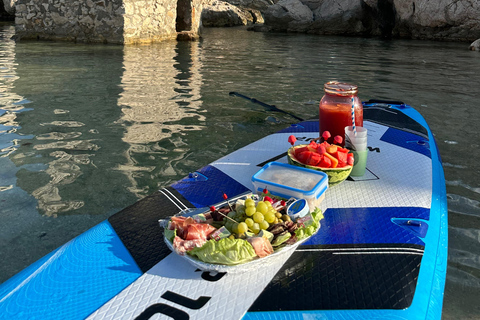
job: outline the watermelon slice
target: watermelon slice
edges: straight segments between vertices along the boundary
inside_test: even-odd
[[[326,149],[324,145],[323,144],[319,144],[317,148],[317,152],[322,155],[325,153],[326,153]]]
[[[325,156],[324,156],[320,162],[319,162],[318,166],[323,168],[327,168],[331,167],[332,162],[331,162],[330,158],[329,158]]]
[[[298,159],[298,155],[303,152],[305,151],[309,151],[307,146],[300,146],[300,147],[295,149],[295,153]]]
[[[303,151],[299,153],[296,153],[296,158],[302,163],[306,163],[309,157],[310,151]]]
[[[320,162],[322,156],[319,154],[315,152],[308,151],[304,151],[299,154],[297,158],[301,162],[308,165],[315,166]]]
[[[310,155],[310,156],[306,163],[308,165],[314,166],[318,165],[321,160],[324,157],[319,154],[315,152],[311,152]]]
[[[309,151],[314,152],[318,151],[317,150],[318,145],[317,144],[316,142],[312,140],[307,147]]]
[[[340,152],[342,151],[337,151],[335,155],[338,160],[338,164],[337,167],[343,167],[347,165],[347,161],[348,153]]]

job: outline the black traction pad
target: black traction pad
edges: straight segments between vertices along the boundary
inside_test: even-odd
[[[386,105],[382,103],[374,102],[365,102],[363,108],[364,120],[366,120],[384,125],[401,130],[416,134],[428,139],[428,133],[427,129],[417,122],[402,112],[392,108],[390,108],[390,105]],[[398,107],[405,107],[405,104]]]
[[[248,312],[263,311],[290,310],[368,309],[403,309],[410,306],[414,296],[422,255],[423,247],[417,245],[379,244],[375,245],[349,246],[344,245],[326,246],[303,246],[297,249],[250,308]],[[382,247],[383,251],[375,250],[374,247]],[[403,246],[406,250],[398,250]]]
[[[163,230],[159,225],[159,219],[167,218],[181,211],[176,203],[169,199],[173,198],[166,195],[161,191],[157,191],[132,205],[113,215],[108,220],[121,240],[132,256],[140,269],[144,273],[172,252],[165,244],[163,238]],[[171,187],[166,190],[168,190],[187,207],[193,207],[187,200]]]

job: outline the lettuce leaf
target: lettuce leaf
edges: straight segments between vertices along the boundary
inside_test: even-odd
[[[277,236],[273,242],[271,243],[273,247],[275,247],[279,246],[289,239],[291,238],[291,234],[289,232],[285,232],[285,234]]]
[[[302,227],[295,230],[295,234],[298,240],[311,236],[319,229],[320,225],[319,221],[324,218],[322,211],[317,207],[311,214],[313,218],[313,222],[310,226],[306,227]]]
[[[167,226],[165,229],[164,227],[164,234],[167,239],[171,242],[173,242],[174,237],[175,239],[176,233],[176,229],[172,230],[169,230]]]
[[[315,221],[318,222],[324,218],[324,216],[320,208],[316,207],[314,211],[311,213]]]
[[[241,239],[234,239],[224,238],[218,241],[212,240],[207,241],[202,247],[192,249],[186,253],[196,257],[202,262],[227,265],[234,265],[247,262],[253,259],[256,255],[252,245],[245,240]]]

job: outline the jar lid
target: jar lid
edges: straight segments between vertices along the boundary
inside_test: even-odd
[[[355,85],[340,82],[336,81],[330,81],[324,84],[324,91],[327,93],[335,95],[347,96],[356,95],[358,91],[358,87]]]
[[[299,199],[294,202],[288,206],[287,211],[287,213],[291,218],[293,220],[303,217],[309,213],[310,211],[308,204],[306,200],[307,199]]]

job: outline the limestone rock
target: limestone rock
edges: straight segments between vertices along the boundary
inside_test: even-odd
[[[177,35],[177,40],[180,41],[195,41],[199,39],[199,34],[195,32],[188,31],[184,31],[182,32],[178,32]]]
[[[310,28],[310,33],[335,34],[348,34],[359,35],[364,33],[366,29],[362,22],[363,14],[362,2],[358,0],[347,0],[345,1],[319,1],[319,4],[313,13],[314,15],[314,21]]]
[[[15,6],[16,0],[3,0],[4,10],[5,8],[6,13],[12,16],[15,16]]]
[[[258,10],[239,8],[227,2],[221,1],[216,1],[211,4],[204,6],[201,17],[203,26],[208,27],[229,27],[245,25],[250,25],[256,23],[263,23],[263,18],[261,12]]]
[[[397,19],[397,23],[393,32],[401,36],[423,39],[446,39],[463,41],[476,39],[480,37],[480,7],[477,0],[455,0],[457,1],[443,0],[432,1],[424,0],[394,0]]]
[[[290,31],[299,32],[306,31],[313,20],[313,14],[311,10],[299,0],[281,0],[268,8],[264,15],[265,24],[278,31]]]
[[[294,31],[323,34],[330,34],[393,37],[398,37],[420,39],[470,41],[480,38],[480,7],[477,0],[438,0],[434,1],[428,0],[281,0],[266,10],[264,15],[266,24],[272,31]],[[309,9],[313,14],[313,19],[311,16],[305,8]]]
[[[266,9],[271,5],[272,5],[279,0],[273,1],[275,0],[227,0],[225,1],[229,3],[243,9],[252,9],[257,10],[261,12],[265,12]]]
[[[472,44],[471,42],[469,49],[473,51],[480,51],[480,39],[475,40]]]

